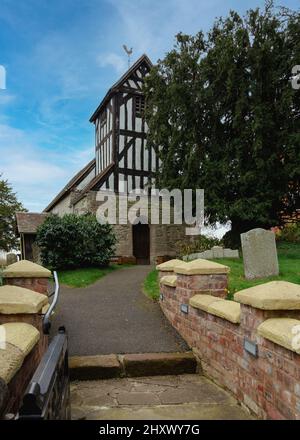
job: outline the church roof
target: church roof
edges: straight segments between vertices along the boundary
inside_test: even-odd
[[[48,212],[49,211],[63,198],[90,172],[95,165],[96,162],[94,158],[72,178],[59,193],[50,203],[44,210],[44,212]]]
[[[121,77],[109,90],[95,111],[92,115],[90,119],[90,122],[94,122],[103,107],[107,102],[110,98],[112,94],[118,90],[118,89],[130,76],[143,62],[147,64],[150,69],[153,65],[151,61],[147,55],[143,54]]]
[[[17,227],[18,233],[23,233],[32,234],[36,233],[38,226],[39,226],[43,223],[46,218],[48,214],[46,213],[42,213],[22,212],[17,212],[16,215]]]
[[[115,164],[113,161],[112,163],[99,174],[95,176],[83,190],[79,192],[77,196],[75,196],[72,202],[73,205],[77,203],[80,200],[90,191],[94,190],[98,190],[102,183],[108,176],[114,168]]]

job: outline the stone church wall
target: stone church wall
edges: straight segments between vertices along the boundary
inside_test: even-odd
[[[185,225],[176,225],[172,224],[168,225],[157,224],[159,225],[150,224],[150,258],[151,262],[155,262],[157,256],[175,256],[176,254],[175,245],[178,240],[187,240],[190,238],[185,235]],[[114,229],[117,239],[116,256],[133,257],[132,226],[129,222],[129,224],[121,225],[120,224],[114,225]],[[74,212],[81,214],[89,212],[96,213],[100,203],[96,201],[96,191],[91,191],[74,206]]]

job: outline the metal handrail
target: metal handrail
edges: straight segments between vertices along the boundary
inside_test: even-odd
[[[64,327],[60,327],[57,335],[54,336],[47,350],[43,355],[41,360],[24,394],[17,418],[19,420],[31,420],[35,419],[50,420],[70,420],[70,393],[69,378],[68,355],[68,343],[66,331]]]
[[[57,273],[56,271],[53,271],[53,275],[55,283],[54,299],[53,300],[43,319],[43,330],[44,334],[49,334],[51,326],[51,320],[50,322],[51,315],[56,306],[58,300],[60,287],[59,284]]]

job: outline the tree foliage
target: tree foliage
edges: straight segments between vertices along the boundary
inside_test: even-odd
[[[272,1],[267,1],[264,10],[249,10],[244,18],[232,10],[227,18],[220,18],[206,36],[201,32],[194,36],[179,34],[174,48],[154,67],[145,84],[146,102],[146,117],[149,127],[149,145],[160,148],[159,154],[163,164],[156,176],[159,187],[178,188],[204,188],[206,215],[210,223],[231,221],[233,230],[239,233],[254,227],[268,227],[280,223],[281,212],[293,212],[300,204],[300,91],[292,89],[291,82],[292,67],[300,63],[300,14],[283,9],[275,12]]]
[[[66,214],[64,216],[52,215],[48,216],[41,226],[37,230],[37,243],[41,250],[41,257],[44,265],[52,269],[69,269],[83,267],[93,267],[106,266],[113,255],[116,240],[111,227],[109,224],[99,224],[95,216],[91,214],[84,215]]]
[[[18,238],[16,234],[16,226],[15,213],[19,211],[25,211],[25,210],[21,203],[17,199],[17,197],[8,181],[2,179],[0,173],[0,250],[10,251],[18,247]]]

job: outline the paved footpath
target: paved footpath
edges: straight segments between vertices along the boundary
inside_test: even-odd
[[[69,355],[91,355],[116,353],[120,354],[127,353],[181,352],[189,350],[186,344],[171,326],[162,313],[158,304],[145,296],[142,292],[142,284],[152,266],[134,266],[127,268],[119,269],[105,276],[94,284],[84,288],[73,288],[61,287],[61,291],[59,303],[53,323],[53,333],[61,325],[65,326],[69,334]]]
[[[190,375],[167,376],[115,379],[96,381],[72,382],[71,387],[72,419],[111,420],[124,420],[128,419],[143,420],[229,420],[243,420],[252,418],[229,394],[204,377],[197,374]]]

